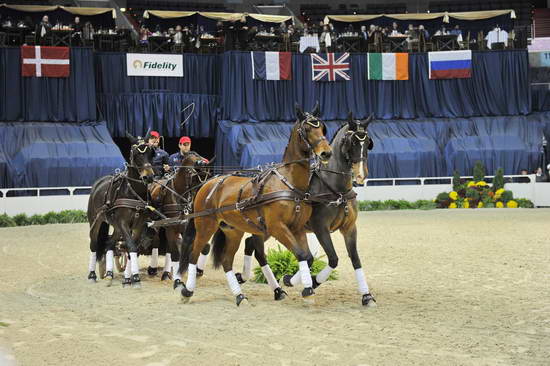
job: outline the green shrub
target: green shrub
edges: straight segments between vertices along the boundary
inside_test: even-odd
[[[493,180],[493,185],[492,189],[494,193],[496,191],[499,189],[504,188],[504,176],[503,178],[504,172],[502,168],[499,168],[496,172],[495,176]]]
[[[483,181],[485,177],[485,169],[481,161],[476,161],[473,171],[473,178],[474,182],[476,182]]]
[[[514,192],[507,190],[503,192],[501,196],[501,200],[506,203],[507,202],[513,199],[513,193]]]
[[[31,225],[31,223],[29,217],[25,214],[20,214],[13,216],[13,220],[14,220],[17,226],[24,226]]]
[[[533,202],[527,199],[523,199],[521,198],[514,200],[518,203],[518,207],[523,208],[534,208],[534,206]]]
[[[453,186],[453,191],[457,191],[460,189],[462,182],[461,184],[461,180],[459,172],[456,169],[453,174],[453,178],[452,182]]]
[[[45,224],[44,219],[44,217],[45,216],[36,214],[32,216],[29,219],[31,225],[43,225]]]
[[[286,274],[292,275],[298,271],[299,267],[298,261],[291,252],[278,246],[278,249],[268,249],[267,256],[267,260],[277,280],[279,280]],[[326,262],[319,259],[320,258],[315,258],[313,264],[310,268],[312,275],[316,275],[326,266]],[[259,283],[267,283],[260,266],[254,267],[254,276],[253,281]],[[332,280],[337,279],[337,272],[333,271],[327,280]]]
[[[10,217],[6,214],[1,214],[0,217],[0,227],[12,227],[17,226],[16,222]]]

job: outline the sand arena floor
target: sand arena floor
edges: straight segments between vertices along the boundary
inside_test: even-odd
[[[301,301],[298,289],[288,289],[290,297],[281,303],[273,301],[268,285],[248,283],[242,286],[250,301],[248,308],[236,308],[222,272],[207,268],[206,276],[200,279],[191,304],[184,305],[169,284],[146,276],[147,259],[142,257],[143,289],[122,289],[119,275],[113,287],[107,288],[101,281],[93,286],[86,281],[88,253],[87,224],[55,225],[0,229],[0,364],[37,365],[432,365],[550,365],[550,210],[485,210],[411,211],[362,213],[359,220],[360,252],[371,289],[378,302],[377,309],[361,308],[352,269],[339,234],[333,236],[340,257],[339,280],[325,284],[316,291],[316,304],[307,306]],[[236,263],[237,270],[242,267],[242,249]]]

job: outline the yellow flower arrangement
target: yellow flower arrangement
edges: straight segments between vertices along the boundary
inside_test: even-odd
[[[499,201],[496,203],[496,207],[499,208],[503,208],[504,206],[502,202],[500,201]]]
[[[476,185],[476,183],[472,181],[471,181],[469,182],[468,182],[467,186],[468,188]]]
[[[458,193],[455,191],[453,191],[449,193],[449,197],[454,201],[456,201],[458,197]]]
[[[450,203],[449,208],[453,209],[456,208],[457,208],[457,204],[455,202],[451,202],[453,203]]]
[[[483,208],[484,206],[483,202],[479,201],[481,202],[479,202],[477,207],[479,208]]]
[[[512,200],[508,201],[506,205],[507,205],[508,208],[516,208],[518,207],[518,203],[516,201]]]
[[[501,196],[505,191],[503,188],[498,189],[495,193],[494,199],[495,197],[495,199],[499,199]]]
[[[469,202],[468,200],[464,200],[463,204],[463,208],[469,208],[470,206]]]
[[[480,181],[478,182],[474,185],[481,187],[487,186],[487,183],[484,181]]]

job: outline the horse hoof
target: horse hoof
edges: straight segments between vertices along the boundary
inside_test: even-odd
[[[162,273],[161,280],[162,281],[171,279],[171,276],[169,272],[165,271]]]
[[[237,279],[239,284],[243,284],[246,282],[245,278],[244,280],[241,273],[236,273],[235,275]]]
[[[369,293],[362,295],[362,305],[366,307],[375,307],[377,306],[376,301],[373,296]]]
[[[105,276],[106,284],[107,287],[110,287],[112,284],[114,276],[112,271],[107,271]]]
[[[197,268],[196,271],[196,277],[202,277],[204,274],[204,270]]]
[[[316,277],[317,276],[312,276],[312,281],[313,289],[315,289],[321,285],[321,284],[317,282]]]
[[[290,275],[284,275],[282,279],[285,286],[289,287],[293,287],[292,282],[291,284],[291,280],[292,276]]]
[[[302,296],[303,300],[306,304],[313,304],[315,303],[314,296],[314,292],[313,288],[309,287],[311,288],[304,288],[302,292]]]
[[[91,271],[88,276],[88,281],[91,283],[95,283],[97,280],[97,276],[95,272],[96,271]]]
[[[183,285],[182,281],[178,279],[176,279],[173,284],[173,288],[175,291],[178,287],[182,287]]]
[[[139,274],[134,274],[132,277],[131,282],[132,280],[132,287],[135,288],[141,288],[141,283]]]
[[[280,301],[286,298],[289,295],[280,287],[279,287],[274,290],[274,300],[276,301]]]
[[[190,300],[193,295],[193,291],[189,291],[186,287],[185,284],[182,283],[181,295],[182,297],[182,302],[187,303],[189,303]]]
[[[131,278],[124,278],[123,282],[122,283],[123,288],[129,286],[131,286],[132,282]]]
[[[152,268],[154,267],[149,266],[147,270],[148,275],[151,276],[156,276],[158,272],[158,269],[156,268]]]
[[[240,295],[236,296],[236,304],[238,307],[242,305],[244,306],[249,305],[248,298],[242,294],[238,294]]]

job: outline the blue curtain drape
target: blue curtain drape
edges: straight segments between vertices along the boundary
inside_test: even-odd
[[[312,82],[310,55],[292,54],[293,81],[268,81],[252,80],[250,52],[225,52],[222,73],[222,95],[223,119],[235,121],[292,121],[294,117],[294,103],[299,102],[306,110],[312,108],[316,100],[321,102],[322,117],[327,120],[344,119],[350,110],[357,116],[363,118],[373,112],[379,119],[407,119],[437,117],[460,117],[529,114],[531,106],[531,97],[529,85],[527,51],[510,51],[473,52],[473,76],[469,79],[429,80],[428,71],[428,57],[427,53],[411,54],[409,58],[410,81],[367,81],[367,54],[351,54],[351,81],[329,82]]]
[[[95,53],[97,92],[101,94],[137,93],[146,90],[152,91],[159,90],[181,93],[215,95],[220,95],[221,55],[213,54],[183,54],[184,72],[184,77],[141,77],[127,76],[126,65],[126,53]]]
[[[0,121],[38,121],[71,122],[96,121],[96,92],[94,78],[94,63],[92,49],[86,48],[72,48],[70,52],[71,62],[71,68],[70,77],[66,78],[26,77],[21,77],[21,69],[20,48],[0,48]]]
[[[138,93],[104,94],[98,95],[98,102],[103,119],[107,121],[108,129],[113,137],[124,137],[126,132],[142,136],[150,129],[158,131],[165,137],[178,137],[184,134],[195,137],[212,137],[215,133],[215,125],[218,118],[219,96],[164,92],[166,93]],[[191,103],[195,103],[194,112],[182,129],[181,124],[191,112],[191,107],[184,114],[180,111]]]
[[[380,120],[371,124],[368,131],[374,142],[374,149],[369,152],[369,170],[371,178],[449,176],[457,169],[462,175],[470,175],[477,160],[482,161],[488,174],[492,174],[501,166],[507,174],[517,174],[522,169],[534,170],[539,162],[543,134],[550,134],[550,112],[532,114],[528,116],[487,117],[437,119],[421,119],[412,121],[392,120]],[[236,123],[228,121],[219,121],[216,143],[216,155],[220,160],[220,164],[235,167],[239,166],[248,168],[267,163],[280,161],[289,137],[292,123],[281,122],[247,123]],[[327,122],[329,139],[343,122]]]
[[[113,141],[104,122],[98,123],[71,123],[11,122],[2,124],[0,131],[0,172],[3,172],[0,182],[2,188],[27,187],[91,186],[99,177],[113,173],[118,168],[123,168],[125,161],[120,151]]]
[[[532,99],[532,111],[550,111],[550,89],[548,85],[531,85]]]

